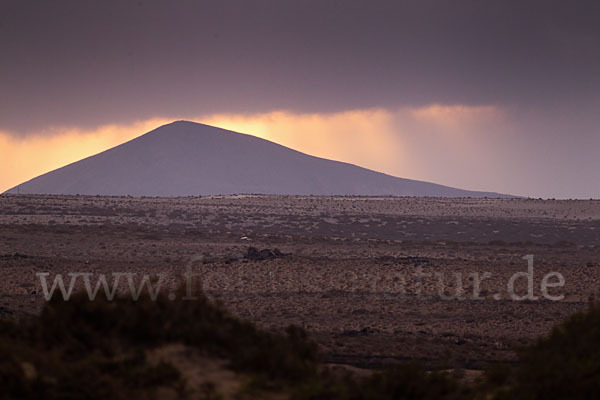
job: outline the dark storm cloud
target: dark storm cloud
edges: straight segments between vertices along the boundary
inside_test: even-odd
[[[216,112],[256,112],[278,109],[320,112],[369,107],[417,106],[431,103],[454,104],[489,104],[535,108],[571,107],[578,110],[597,103],[600,86],[600,2],[450,1],[164,1],[0,1],[0,129],[27,132],[49,126],[87,126],[128,121],[159,115],[198,115]]]

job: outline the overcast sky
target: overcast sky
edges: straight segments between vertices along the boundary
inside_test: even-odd
[[[92,133],[107,125],[124,126],[155,119],[220,117],[224,125],[245,118],[248,129],[262,129],[272,140],[290,144],[281,115],[297,124],[305,118],[320,118],[326,122],[294,137],[298,149],[361,164],[396,175],[462,187],[544,197],[600,197],[600,2],[596,1],[280,1],[84,1],[52,1],[0,0],[0,133],[5,136],[3,152],[11,151],[10,143],[22,149],[28,138],[69,132]],[[376,153],[338,152],[332,138],[343,140],[346,127],[338,118],[354,111],[364,118],[363,138],[368,135],[388,150],[383,162]],[[17,165],[2,165],[16,173]]]

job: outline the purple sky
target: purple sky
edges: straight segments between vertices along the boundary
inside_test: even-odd
[[[108,124],[126,124],[159,116],[261,113],[282,110],[293,113],[337,113],[350,110],[373,109],[393,110],[441,106],[491,107],[502,111],[506,132],[496,126],[478,127],[478,131],[489,131],[489,143],[476,132],[478,160],[494,162],[484,189],[547,197],[600,197],[600,22],[600,1],[512,1],[166,1],[46,1],[0,0],[0,130],[21,138],[56,126],[89,129]],[[454,165],[435,165],[447,175]],[[437,183],[451,184],[440,171]],[[415,146],[426,155],[426,146]]]

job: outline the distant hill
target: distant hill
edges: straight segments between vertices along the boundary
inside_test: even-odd
[[[263,139],[206,125],[184,121],[177,121],[160,127],[137,138],[108,150],[37,177],[18,186],[21,193],[36,194],[128,195],[141,196],[179,196],[250,193],[273,194],[327,195],[377,195],[455,197],[512,197],[496,193],[463,190],[431,183],[395,177],[350,164],[311,156]],[[17,193],[17,187],[11,189],[6,193]]]

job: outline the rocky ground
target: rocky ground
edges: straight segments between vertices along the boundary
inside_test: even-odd
[[[67,273],[89,273],[93,285],[101,273],[112,279],[115,273],[135,273],[138,280],[146,273],[165,290],[178,284],[186,271],[200,276],[205,292],[223,301],[232,312],[269,329],[279,330],[292,323],[304,326],[319,343],[326,362],[374,368],[400,360],[417,359],[426,364],[477,369],[489,362],[514,360],[514,349],[549,331],[553,325],[574,312],[585,308],[589,298],[597,295],[600,288],[600,200],[559,201],[523,199],[466,199],[264,196],[218,196],[195,198],[155,198],[13,195],[0,197],[0,316],[19,316],[37,312],[45,300],[38,273],[48,273],[49,286],[56,274],[63,274],[68,285]],[[538,299],[516,301],[510,298],[507,285],[514,273],[527,271],[526,255],[534,255],[533,293]],[[563,297],[558,301],[547,299],[540,290],[544,275],[553,271],[564,276],[564,285],[548,289],[548,296]],[[527,278],[521,277],[514,282],[517,296],[527,292]],[[82,276],[75,279],[75,290],[85,288]],[[120,290],[129,290],[125,281],[121,280]],[[555,275],[548,282],[557,283]]]

